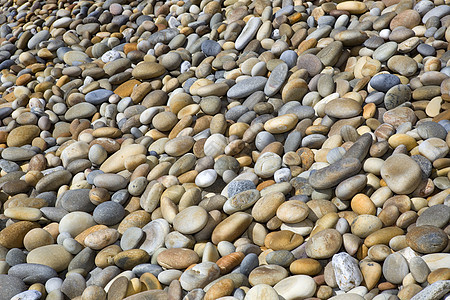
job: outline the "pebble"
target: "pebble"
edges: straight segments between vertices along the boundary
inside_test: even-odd
[[[347,292],[356,287],[360,285],[363,279],[361,272],[357,264],[353,258],[349,254],[342,252],[337,254],[333,255],[332,262],[333,267],[337,285],[342,290]]]
[[[443,281],[438,281],[428,286],[421,291],[414,295],[415,296],[411,299],[418,300],[424,300],[439,299],[447,294],[450,290],[450,280],[441,280]]]
[[[227,97],[234,98],[243,98],[248,96],[257,91],[262,91],[264,88],[266,84],[267,80],[267,78],[260,76],[256,76],[254,77],[248,78],[238,82],[229,89],[227,93]]]
[[[384,163],[380,171],[382,177],[385,181],[388,187],[393,191],[398,194],[408,194],[414,191],[419,183],[421,179],[421,170],[417,163],[409,157],[403,154],[395,154],[387,159]]]
[[[418,226],[413,229],[407,233],[406,237],[406,241],[409,247],[410,247],[415,251],[426,254],[431,253],[436,253],[442,251],[446,246],[448,242],[448,238],[444,231],[441,229],[431,225],[424,225],[422,226]],[[433,241],[431,244],[431,240]]]
[[[401,284],[404,278],[409,272],[409,268],[408,263],[404,257],[399,253],[394,253],[387,256],[383,264],[383,275],[389,283],[397,284]]]
[[[316,189],[325,189],[333,187],[337,185],[344,180],[352,176],[357,174],[361,168],[361,164],[358,159],[354,158],[345,158],[334,163],[324,168],[318,170],[311,174],[309,178],[309,184]]]
[[[26,286],[22,280],[18,278],[11,275],[0,274],[0,285],[2,292],[2,297],[5,299],[10,299],[16,295],[21,293],[25,291],[26,290]]]
[[[313,296],[316,290],[316,284],[313,279],[309,276],[305,275],[295,275],[284,279],[279,282],[273,287],[278,294],[287,300],[291,300],[301,298],[307,298]]]

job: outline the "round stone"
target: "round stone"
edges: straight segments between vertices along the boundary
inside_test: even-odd
[[[197,206],[191,206],[186,208],[177,214],[174,219],[173,222],[174,229],[184,234],[192,234],[197,232],[201,230],[206,224],[208,220],[208,214],[204,208]]]
[[[164,250],[158,254],[157,260],[158,264],[164,268],[171,269],[184,269],[193,264],[197,263],[200,260],[196,252],[190,249],[182,248],[172,248],[170,249]]]
[[[153,62],[142,62],[136,66],[133,70],[132,72],[132,76],[137,79],[146,80],[158,77],[164,74],[166,71],[163,65]]]
[[[370,81],[370,85],[375,89],[382,92],[386,92],[391,88],[401,83],[399,77],[391,74],[381,74],[374,76]]]
[[[400,253],[393,253],[388,256],[385,260],[383,264],[383,276],[391,283],[396,284],[400,284],[404,278],[409,272],[408,262],[406,260]]]
[[[43,246],[35,249],[31,251],[27,256],[27,263],[31,263],[44,265],[48,266],[52,268],[56,271],[59,272],[67,268],[69,264],[72,259],[72,255],[64,249],[64,247],[60,245],[46,245],[48,246]]]
[[[279,282],[273,287],[278,294],[287,300],[304,299],[313,296],[316,290],[316,284],[314,280],[310,276],[304,275],[295,275],[284,279]]]
[[[342,244],[342,236],[337,230],[333,229],[326,229],[319,232],[310,238],[307,242],[305,247],[306,253],[310,258],[318,259],[322,259],[329,258],[336,254],[340,248]]]
[[[298,121],[298,119],[297,115],[293,114],[287,114],[268,120],[264,125],[264,129],[270,133],[275,134],[285,133],[285,132],[289,131],[295,127]]]
[[[220,45],[220,44],[213,40],[205,40],[201,45],[201,49],[203,53],[208,56],[215,56],[220,53],[222,49]]]
[[[440,228],[447,226],[450,219],[450,207],[442,204],[437,204],[439,205],[434,205],[428,208],[421,213],[416,222],[416,226],[420,226],[429,225],[434,226]]]
[[[38,126],[34,125],[24,125],[13,129],[8,136],[6,142],[9,147],[19,147],[27,144],[31,144],[32,140],[40,134],[40,130]]]
[[[419,153],[424,156],[432,162],[447,155],[449,151],[449,147],[447,143],[445,141],[438,138],[429,138],[421,143],[419,146]]]
[[[273,175],[281,166],[282,161],[280,156],[274,153],[270,152],[267,152],[259,156],[258,160],[256,162],[254,169],[256,174],[261,177],[263,178],[267,178],[273,176]]]
[[[215,170],[213,169],[208,169],[201,172],[196,176],[195,180],[195,184],[200,187],[207,187],[211,186],[215,182],[217,178],[217,174]]]
[[[256,267],[249,275],[249,281],[251,285],[255,286],[261,284],[267,284],[271,286],[276,284],[287,277],[288,277],[288,271],[284,268],[280,266],[276,265],[272,265],[264,265]]]
[[[412,159],[408,156],[403,154],[396,154],[389,157],[384,163],[381,169],[381,175],[390,189],[398,194],[408,194],[412,192],[416,189],[418,185],[421,180],[421,170],[418,164]]]
[[[447,246],[448,242],[448,237],[446,233],[441,229],[437,227],[429,225],[424,225],[415,227],[409,231],[406,235],[406,241],[409,247],[410,247],[415,251],[426,254],[431,253],[436,253],[441,251]]]
[[[125,215],[125,211],[122,205],[116,202],[112,201],[105,201],[107,202],[100,203],[95,209],[93,213],[93,217],[95,222],[99,224],[108,225],[113,225],[117,224],[122,220]]]
[[[362,110],[361,105],[356,101],[349,99],[344,98],[342,99],[338,99],[332,100],[325,105],[325,114],[331,117],[345,119],[357,116]]]

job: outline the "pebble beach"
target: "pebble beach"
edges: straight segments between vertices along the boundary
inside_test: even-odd
[[[315,1],[293,0],[109,0],[103,1],[33,0],[0,0],[0,300],[320,300],[450,300],[450,0]]]

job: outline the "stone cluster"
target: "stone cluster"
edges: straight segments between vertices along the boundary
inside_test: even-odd
[[[449,0],[314,1],[294,0],[109,0],[103,1],[31,0],[0,0],[0,300],[39,299],[126,300],[271,300],[330,299],[359,300],[446,300],[450,294],[450,4]]]

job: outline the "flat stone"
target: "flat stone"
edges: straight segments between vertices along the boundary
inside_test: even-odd
[[[425,140],[429,138],[434,138],[432,137],[438,138],[443,140],[446,138],[447,132],[443,126],[438,123],[429,121],[428,122],[424,122],[420,123],[421,124],[417,126],[417,131],[420,137]]]
[[[211,239],[214,244],[217,244],[222,241],[233,241],[245,231],[248,227],[253,219],[251,215],[243,212],[236,212],[218,224],[215,228],[212,233]]]
[[[316,284],[313,279],[309,276],[305,275],[295,275],[284,279],[279,282],[273,287],[278,294],[287,300],[292,300],[311,297],[313,296],[316,290]]]
[[[16,147],[9,147],[5,149],[4,149],[1,154],[2,158],[8,160],[16,162],[17,161],[23,161],[31,159],[37,153],[29,149],[27,149]]]
[[[97,206],[93,212],[93,217],[95,222],[99,224],[108,225],[114,225],[119,223],[123,219],[125,215],[125,211],[122,205],[116,202],[112,201],[108,201],[101,203]]]
[[[223,207],[224,212],[228,214],[231,214],[238,211],[242,211],[250,207],[260,198],[260,194],[258,190],[254,189],[250,189],[252,190],[246,190],[234,195],[234,196],[228,199],[225,203]]]
[[[337,230],[333,229],[326,229],[319,232],[309,239],[309,240],[306,244],[305,250],[308,257],[318,259],[330,258],[331,257],[338,252],[342,244],[342,238],[340,234]]]
[[[233,98],[243,98],[248,96],[252,94],[257,91],[262,91],[264,88],[267,82],[267,78],[260,76],[257,76],[245,79],[238,82],[228,90],[227,95],[228,97]]]
[[[438,17],[439,19],[446,15],[450,14],[450,7],[449,7],[445,5],[439,5],[428,11],[422,18],[422,23],[426,24],[425,23],[429,20],[428,19],[434,16]]]
[[[158,249],[164,246],[165,238],[168,234],[170,230],[169,224],[166,220],[162,219],[157,219],[152,221],[145,225],[142,229],[146,233],[146,238],[140,247],[140,249],[146,250],[149,255],[153,255]]]
[[[208,56],[215,56],[221,52],[222,48],[218,42],[211,40],[207,40],[202,43],[201,48],[202,52],[206,54]]]
[[[72,212],[67,214],[60,220],[59,225],[59,232],[68,232],[71,236],[75,237],[86,229],[92,226],[96,225],[96,224],[93,218],[89,213],[83,212]]]
[[[406,155],[402,154],[396,154],[389,157],[384,163],[381,169],[381,175],[386,182],[389,188],[393,191],[398,194],[408,194],[414,191],[417,187],[421,179],[421,170],[418,164],[412,159]]]
[[[48,40],[48,39],[50,36],[50,32],[47,30],[42,30],[31,36],[33,37],[29,40],[27,45],[29,49],[34,49],[40,42]]]
[[[45,265],[50,267],[56,271],[59,272],[67,268],[69,264],[73,257],[70,253],[65,250],[63,246],[59,245],[49,245],[47,246],[43,246],[35,249],[30,252],[27,257],[27,263],[36,264],[40,264]]]
[[[256,187],[254,183],[252,181],[248,180],[237,180],[229,183],[227,191],[228,191],[228,197],[230,198],[234,196],[235,195],[247,190],[255,189]]]
[[[172,248],[170,249],[164,250],[160,253],[159,253],[157,258],[158,264],[165,268],[170,269],[184,269],[193,264],[195,264],[200,260],[196,252],[190,249],[182,248]]]
[[[6,141],[8,146],[11,147],[19,147],[27,144],[31,144],[32,140],[40,134],[40,128],[35,125],[24,125],[13,129],[8,136],[7,141]]]
[[[146,80],[158,77],[162,75],[166,72],[165,67],[160,64],[153,62],[142,62],[135,67],[132,72],[132,76],[137,79],[144,80]]]
[[[22,280],[21,279],[11,275],[0,274],[0,288],[2,292],[1,300],[9,300],[14,296],[26,290],[26,286]]]
[[[447,205],[439,204],[438,205],[434,205],[428,208],[421,213],[416,222],[416,226],[430,225],[435,227],[442,228],[448,224],[450,217],[450,209]]]
[[[450,280],[441,280],[443,281],[438,281],[428,286],[418,293],[411,298],[413,300],[429,300],[440,299],[450,291]]]
[[[259,156],[254,168],[257,175],[263,178],[267,178],[272,176],[275,172],[277,170],[281,167],[281,157],[275,153],[267,152]]]
[[[417,70],[417,62],[415,61],[411,58],[406,56],[396,55],[394,56],[393,56],[388,60],[387,65],[391,70],[400,74],[407,77],[411,76],[415,74]]]
[[[388,60],[396,53],[397,49],[398,46],[396,42],[391,41],[383,44],[376,49],[373,54],[373,58],[379,61],[384,62]]]
[[[117,174],[106,173],[104,174],[99,174],[99,175],[95,177],[94,182],[95,186],[98,187],[104,188],[110,191],[116,191],[122,189],[126,187],[128,183],[128,180],[122,176]]]
[[[382,92],[386,92],[393,87],[401,83],[399,77],[391,74],[381,74],[374,76],[370,81],[370,85],[375,89]]]
[[[426,281],[429,274],[431,272],[425,261],[420,257],[414,257],[409,260],[409,267],[411,274],[415,280],[419,283],[422,283]]]
[[[196,265],[188,270],[184,271],[179,280],[183,289],[187,291],[191,291],[197,288],[203,288],[209,283],[216,279],[220,276],[220,269],[215,263],[211,262],[203,262]]]
[[[274,95],[280,90],[286,79],[288,72],[289,69],[287,64],[283,63],[282,63],[278,65],[272,70],[272,71],[265,85],[264,89],[264,93],[269,97],[273,96]]]
[[[249,277],[249,283],[254,286],[261,284],[267,284],[273,286],[282,280],[288,277],[289,274],[287,270],[280,266],[276,265],[262,265],[255,268],[250,272]]]
[[[59,200],[62,207],[64,209],[68,212],[78,211],[91,212],[94,210],[95,206],[90,202],[89,197],[89,189],[80,189],[76,190],[69,190],[65,192]]]
[[[42,295],[41,292],[40,292],[36,290],[29,290],[18,294],[11,298],[11,300],[21,300],[19,299],[28,300],[36,300],[40,299]]]
[[[49,279],[57,276],[56,271],[52,268],[48,266],[40,264],[26,263],[22,263],[24,264],[19,264],[12,267],[8,270],[8,275],[14,276],[23,280],[27,284],[41,283],[43,284]]]
[[[23,239],[28,232],[33,229],[39,227],[36,223],[28,221],[19,221],[8,226],[0,231],[0,245],[9,249],[14,248],[23,248]]]
[[[325,114],[331,117],[337,118],[344,119],[350,118],[359,115],[362,110],[361,106],[358,102],[351,99],[336,99],[332,100],[325,105]]]
[[[385,260],[383,264],[383,275],[386,279],[388,281],[394,284],[400,284],[404,278],[409,272],[408,262],[406,260],[400,253],[393,253],[388,256]]]
[[[143,145],[137,144],[132,144],[122,148],[116,152],[107,159],[103,163],[100,168],[100,170],[106,173],[115,173],[121,171],[125,169],[124,162],[126,158],[134,155],[142,154],[146,153],[146,149]]]
[[[192,234],[197,232],[204,228],[207,223],[208,219],[208,215],[205,209],[199,206],[190,206],[177,214],[174,219],[173,222],[174,229],[184,234]]]
[[[436,253],[441,251],[447,246],[448,242],[448,238],[445,232],[441,229],[434,226],[428,225],[424,225],[422,226],[418,226],[414,228],[406,234],[406,241],[408,245],[415,251],[426,254],[431,253]]]
[[[49,174],[45,176],[37,182],[36,186],[36,190],[39,192],[43,192],[54,191],[58,189],[60,187],[65,184],[68,184],[72,178],[72,174],[69,171],[65,170],[59,170],[61,171],[56,171]]]
[[[249,42],[253,39],[262,23],[261,19],[258,17],[252,17],[247,23],[238,37],[235,42],[235,49],[237,50],[241,50],[245,48]]]
[[[109,97],[113,94],[113,92],[105,89],[99,89],[88,93],[85,97],[85,101],[94,105],[98,105],[108,101]]]

